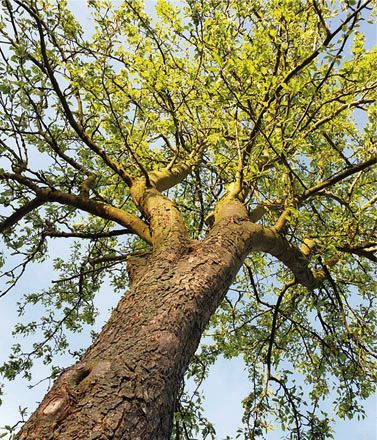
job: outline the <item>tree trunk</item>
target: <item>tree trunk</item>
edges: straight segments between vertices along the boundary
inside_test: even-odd
[[[231,240],[229,235],[221,240],[214,234],[202,242],[189,242],[186,247],[176,252],[164,250],[160,253],[134,258],[129,263],[131,285],[129,290],[113,312],[110,319],[95,342],[88,350],[81,361],[61,374],[38,408],[16,438],[25,440],[80,439],[169,440],[171,431],[175,404],[180,383],[199,342],[203,330],[231,284],[244,258],[245,247],[242,240]],[[226,236],[226,224],[221,235]]]
[[[147,189],[141,184],[132,187],[134,200],[148,219],[152,238],[153,252],[145,257],[133,257],[128,263],[130,289],[120,302],[95,342],[87,351],[81,361],[61,374],[40,405],[16,437],[20,440],[81,439],[168,440],[171,433],[174,409],[179,387],[190,361],[199,343],[202,332],[226,293],[246,256],[252,251],[265,251],[278,258],[293,272],[297,281],[309,288],[314,288],[316,281],[302,253],[272,229],[266,229],[250,221],[247,211],[240,201],[232,197],[225,197],[218,203],[214,212],[214,224],[205,240],[198,242],[189,240],[183,220],[176,206],[155,189]]]

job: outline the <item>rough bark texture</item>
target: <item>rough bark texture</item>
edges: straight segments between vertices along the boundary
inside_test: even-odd
[[[192,356],[197,348],[203,329],[229,287],[242,262],[247,245],[235,230],[236,223],[224,221],[219,234],[215,234],[203,242],[190,242],[178,252],[165,252],[129,261],[129,270],[132,281],[131,289],[120,302],[95,343],[89,349],[81,361],[63,373],[19,434],[18,439],[97,439],[168,440],[171,430],[174,407],[179,385]]]
[[[148,188],[141,182],[132,187],[133,200],[148,219],[153,252],[145,257],[135,257],[129,261],[128,267],[131,283],[130,289],[120,302],[96,341],[88,350],[81,361],[63,373],[18,435],[19,440],[81,439],[166,440],[170,438],[175,403],[180,383],[199,342],[205,326],[225,295],[247,254],[251,251],[265,251],[278,258],[293,271],[298,281],[311,288],[316,282],[302,254],[272,229],[266,229],[250,221],[247,211],[240,201],[232,197],[225,197],[218,205],[214,213],[214,224],[206,239],[200,242],[189,240],[184,222],[175,204],[154,188]]]

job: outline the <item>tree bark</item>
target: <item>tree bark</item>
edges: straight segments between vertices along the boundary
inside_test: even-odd
[[[214,213],[214,224],[206,239],[199,241],[189,240],[183,220],[175,204],[154,189],[145,189],[142,185],[133,187],[134,199],[149,221],[153,246],[153,251],[147,256],[134,257],[128,261],[130,288],[113,312],[98,338],[77,364],[63,372],[16,438],[20,440],[85,439],[168,440],[171,433],[174,409],[180,384],[191,359],[198,346],[202,332],[226,293],[247,255],[252,251],[263,251],[275,256],[291,269],[297,281],[311,289],[317,283],[303,255],[275,231],[250,222],[247,211],[240,201],[228,196],[218,203]]]
[[[179,252],[164,251],[144,257],[134,257],[129,263],[130,289],[113,312],[110,319],[95,342],[88,350],[80,362],[62,373],[17,437],[24,440],[81,439],[166,440],[170,438],[174,408],[180,383],[200,340],[201,335],[211,316],[223,298],[241,265],[247,250],[247,243],[235,229],[236,223],[225,222],[217,232],[202,242],[189,241]]]

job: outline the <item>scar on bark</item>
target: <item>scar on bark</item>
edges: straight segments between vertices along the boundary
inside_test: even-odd
[[[111,362],[107,361],[100,361],[92,363],[79,365],[68,370],[62,373],[60,380],[61,384],[56,390],[52,390],[48,399],[41,407],[40,412],[42,416],[55,419],[57,421],[65,416],[76,399],[75,397],[78,393],[78,387],[84,380],[90,376],[100,376],[106,372],[111,367]]]

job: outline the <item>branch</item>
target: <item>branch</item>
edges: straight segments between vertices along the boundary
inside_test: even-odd
[[[280,306],[284,296],[287,290],[292,286],[296,284],[296,280],[292,280],[285,285],[281,291],[275,306],[273,316],[271,328],[271,334],[270,334],[268,350],[266,363],[267,365],[267,383],[270,378],[271,374],[272,351],[275,338],[275,334],[277,329],[277,318],[280,310]]]
[[[377,251],[377,247],[373,247],[369,250],[361,247],[343,246],[336,246],[336,249],[342,252],[350,253],[353,254],[369,259],[369,260],[377,263],[377,257],[373,253]]]
[[[377,202],[377,193],[376,195],[366,202],[360,209],[360,213],[364,211],[370,207],[375,203]]]
[[[151,245],[151,238],[148,226],[139,218],[121,209],[112,206],[105,203],[78,196],[73,194],[46,188],[41,188],[29,179],[19,174],[6,173],[0,173],[0,179],[9,180],[13,180],[29,188],[36,193],[37,197],[42,200],[48,202],[56,202],[60,204],[77,208],[89,213],[105,219],[113,221],[125,227],[137,235]]]
[[[291,214],[291,210],[292,206],[290,206],[283,211],[276,222],[273,227],[276,232],[282,232],[286,226],[289,221]]]
[[[71,194],[49,189],[40,189],[38,192],[40,196],[51,202],[57,202],[61,204],[78,208],[89,213],[108,220],[111,220],[125,227],[136,234],[148,243],[151,243],[151,239],[148,226],[139,218],[123,210],[104,203],[84,198]]]
[[[196,153],[195,157],[190,155],[188,159],[180,162],[174,166],[170,168],[168,167],[161,170],[150,172],[150,180],[155,187],[158,191],[162,192],[169,189],[173,187],[185,179],[190,172],[193,167],[199,160]]]
[[[0,299],[4,296],[14,288],[22,277],[26,270],[28,264],[32,262],[38,253],[42,251],[45,242],[45,238],[42,234],[38,241],[26,255],[25,259],[19,263],[14,267],[1,274],[1,278],[5,276],[10,277],[9,283],[10,282],[4,290],[0,292]],[[15,271],[19,270],[18,275]],[[21,254],[20,251],[16,253]],[[26,253],[21,253],[24,255]]]
[[[55,76],[48,57],[46,43],[41,20],[37,13],[31,8],[19,0],[15,0],[16,3],[27,11],[34,19],[37,27],[40,39],[40,44],[43,61],[48,77],[50,80],[53,88],[62,106],[68,121],[79,137],[93,152],[103,159],[104,163],[124,180],[128,186],[132,186],[132,178],[119,163],[111,159],[87,134],[81,125],[77,122],[71,109],[63,93]]]
[[[327,26],[324,18],[320,9],[320,8],[316,2],[316,0],[312,0],[313,5],[316,13],[323,28],[324,28],[327,37],[329,36],[331,32]]]
[[[124,229],[122,230],[115,230],[107,232],[98,233],[74,232],[62,232],[53,230],[49,230],[45,231],[44,235],[48,237],[57,238],[73,238],[92,239],[107,238],[119,236],[133,233],[130,229]]]
[[[299,64],[295,67],[288,73],[286,75],[276,89],[274,94],[270,98],[267,103],[266,109],[273,102],[284,88],[283,84],[288,84],[290,80],[303,70],[307,66],[325,49],[339,32],[354,18],[364,9],[365,9],[372,0],[366,0],[361,6],[356,9],[332,32],[327,31],[326,37],[320,45],[306,58]]]
[[[35,113],[36,118],[36,122],[38,129],[39,134],[40,134],[50,147],[57,155],[74,168],[79,171],[89,176],[92,174],[92,173],[76,160],[72,158],[62,151],[59,146],[56,139],[51,131],[49,126],[44,122],[41,112],[39,110],[37,105],[32,98],[29,92],[25,89],[25,93],[29,101],[32,106]],[[20,133],[19,127],[17,127],[17,132]],[[30,86],[32,84],[29,82]]]
[[[247,226],[250,232],[251,251],[264,251],[275,257],[293,272],[297,282],[311,290],[318,287],[323,278],[315,275],[309,267],[307,259],[301,251],[290,243],[282,236],[272,228],[264,228],[251,222]]]
[[[215,239],[221,247],[232,246],[236,243],[237,249],[236,253],[240,253],[240,259],[243,260],[248,253],[261,251],[265,252],[279,259],[285,266],[291,270],[294,275],[297,282],[311,290],[317,287],[322,280],[322,276],[316,276],[309,267],[307,259],[300,250],[289,242],[273,228],[266,228],[250,221],[246,208],[238,199],[226,196],[217,203],[214,213],[214,225],[208,236],[209,240]]]
[[[89,192],[92,187],[93,186],[97,176],[94,174],[89,174],[87,178],[81,183],[80,188],[80,196],[84,198],[89,198]]]
[[[334,120],[334,118],[344,111],[356,107],[358,107],[363,104],[370,104],[376,101],[373,99],[362,99],[360,100],[345,104],[339,107],[331,114],[327,116],[326,116],[314,123],[312,127],[306,131],[304,137],[308,137],[310,133],[314,132],[316,130],[321,126],[330,121]],[[312,120],[312,118],[310,118],[308,122],[305,124],[304,128],[309,125]]]
[[[128,134],[125,134],[119,121],[119,118],[116,112],[112,103],[111,96],[108,90],[104,79],[104,75],[102,75],[101,78],[102,87],[106,94],[113,120],[118,128],[120,134],[123,140],[125,146],[129,152],[134,161],[137,165],[144,176],[146,183],[147,187],[151,187],[149,177],[147,170],[144,166],[139,160],[137,156],[129,144],[128,139]]]
[[[256,137],[260,130],[260,126],[264,115],[274,101],[279,97],[280,93],[284,90],[284,86],[288,84],[292,78],[299,74],[302,70],[318,57],[324,49],[326,49],[334,38],[351,20],[355,19],[360,12],[367,7],[372,0],[366,0],[363,4],[356,9],[332,32],[329,31],[326,26],[326,37],[320,45],[308,56],[299,64],[289,71],[276,88],[270,97],[269,94],[269,90],[266,94],[263,100],[268,104],[263,107],[258,116],[251,131],[249,141],[245,148],[244,153],[243,161],[249,156]],[[351,27],[354,27],[355,21]],[[328,120],[320,122],[323,123]]]
[[[324,137],[327,141],[328,143],[339,155],[347,164],[347,166],[352,167],[352,163],[349,160],[343,153],[340,148],[339,150],[335,143],[331,138],[325,131],[324,133],[322,133]]]
[[[330,178],[308,189],[301,195],[300,200],[302,201],[329,187],[350,176],[373,165],[377,163],[377,155],[368,160],[345,170]]]
[[[352,12],[333,32],[329,33],[327,31],[327,36],[323,42],[316,50],[293,69],[289,72],[283,80],[281,84],[286,84],[298,73],[305,67],[311,63],[321,52],[325,48],[326,48],[333,39],[344,27],[347,24],[364,9],[365,9],[372,0],[367,0],[359,7]],[[284,87],[280,84],[276,91],[278,93]]]
[[[88,262],[92,265],[94,266],[94,265],[106,262],[119,262],[126,261],[129,257],[131,255],[127,254],[125,255],[115,255],[117,256],[106,255],[100,258],[92,259],[91,258]]]
[[[35,209],[42,205],[46,201],[38,196],[32,200],[21,207],[12,214],[7,218],[0,223],[0,233],[2,233],[19,222],[22,218]]]

